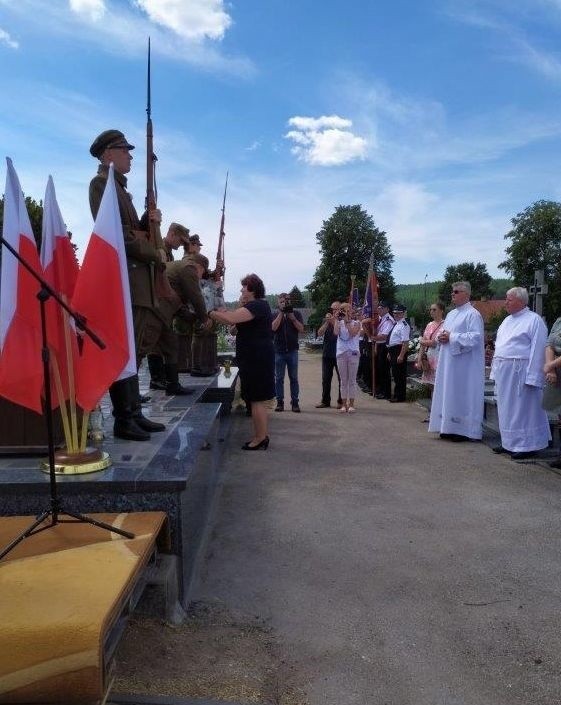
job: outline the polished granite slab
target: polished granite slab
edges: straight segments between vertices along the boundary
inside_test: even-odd
[[[150,393],[151,399],[143,408],[145,416],[166,425],[165,431],[151,434],[150,441],[134,442],[114,439],[112,433],[113,422],[108,396],[101,401],[101,419],[105,437],[98,447],[110,454],[112,465],[104,471],[82,475],[57,476],[56,492],[64,510],[82,513],[101,512],[165,511],[168,515],[171,533],[172,552],[180,558],[179,592],[183,606],[187,607],[191,587],[197,574],[199,560],[205,544],[209,519],[215,502],[223,451],[231,421],[224,414],[221,402],[203,401],[207,389],[212,385],[217,389],[228,387],[217,378],[192,378],[183,374],[180,382],[194,389],[192,395],[168,398],[163,391],[148,391],[149,379],[141,373],[141,393]],[[0,515],[7,516],[39,514],[50,507],[49,475],[39,469],[40,456],[21,457],[6,456],[0,459]]]

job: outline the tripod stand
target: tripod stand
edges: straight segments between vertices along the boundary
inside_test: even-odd
[[[134,534],[112,526],[77,512],[73,512],[66,510],[58,496],[55,468],[55,456],[51,386],[50,363],[50,352],[48,346],[46,318],[46,303],[51,296],[73,319],[77,327],[85,332],[101,350],[106,347],[102,340],[86,325],[84,317],[72,310],[52,288],[1,235],[0,245],[4,245],[35,279],[40,284],[41,288],[37,295],[40,307],[43,376],[45,391],[45,411],[47,435],[49,473],[50,485],[50,508],[42,512],[31,525],[0,552],[0,560],[6,556],[11,550],[27,537],[53,527],[60,523],[88,523],[102,529],[110,531],[129,539],[134,538]],[[60,515],[71,517],[70,519],[61,519]],[[51,522],[42,526],[49,517]]]

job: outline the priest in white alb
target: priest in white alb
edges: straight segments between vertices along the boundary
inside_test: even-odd
[[[440,433],[441,438],[453,441],[481,440],[482,436],[482,425],[484,405],[484,327],[481,315],[470,303],[471,287],[469,282],[462,281],[452,284],[452,302],[455,307],[445,318],[441,331],[437,337],[440,347],[428,431]]]
[[[539,315],[529,310],[527,289],[515,286],[507,292],[505,307],[509,314],[502,323],[497,332],[491,376],[495,383],[501,445],[493,450],[497,452],[509,452],[514,460],[532,457],[538,451],[548,446],[551,436],[547,413],[542,408],[543,389],[545,382],[543,370],[547,337],[547,328]]]

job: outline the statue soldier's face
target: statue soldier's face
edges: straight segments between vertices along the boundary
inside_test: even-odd
[[[108,164],[113,163],[115,170],[124,175],[128,173],[131,168],[131,163],[133,158],[130,152],[130,150],[124,147],[116,147],[105,150],[103,157],[104,164]]]

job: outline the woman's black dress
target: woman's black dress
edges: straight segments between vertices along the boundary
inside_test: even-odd
[[[240,373],[241,389],[242,398],[247,402],[256,402],[269,400],[275,396],[274,381],[274,353],[272,327],[272,314],[268,302],[264,299],[256,299],[244,305],[254,317],[251,321],[237,324],[236,349],[236,357]]]

